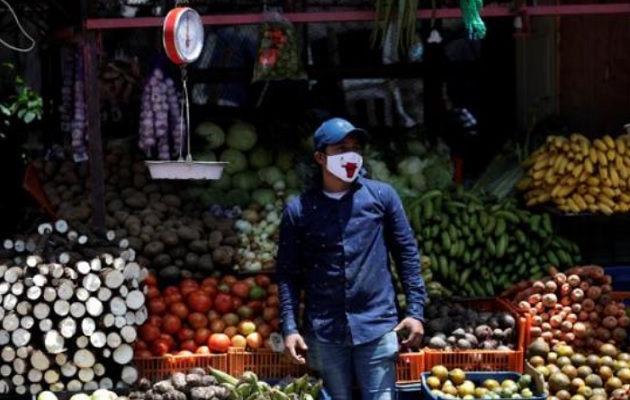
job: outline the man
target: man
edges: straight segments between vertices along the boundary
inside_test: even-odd
[[[395,364],[398,353],[397,332],[404,331],[409,334],[402,344],[413,347],[421,346],[424,331],[422,326],[425,290],[420,274],[419,256],[415,240],[400,199],[390,185],[362,177],[362,153],[368,133],[339,118],[333,118],[323,123],[314,134],[315,152],[314,157],[321,170],[314,186],[290,202],[286,207],[281,224],[277,264],[282,326],[286,350],[297,363],[306,363],[322,376],[325,388],[334,400],[351,399],[351,386],[354,373],[364,400],[388,400],[394,398]],[[390,266],[390,251],[398,269],[407,299],[406,316],[399,324],[395,293]],[[303,333],[299,333],[296,317],[301,289],[305,295],[305,315]]]

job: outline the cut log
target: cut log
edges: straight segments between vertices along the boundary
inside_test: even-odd
[[[25,359],[19,358],[17,358],[13,360],[12,364],[14,373],[19,375],[24,374],[27,372],[28,363]]]
[[[44,336],[44,346],[47,352],[51,354],[55,354],[56,355],[66,351],[65,344],[65,339],[58,331],[54,330],[49,330],[51,331],[46,332]]]
[[[115,317],[113,314],[109,313],[103,316],[100,321],[101,321],[101,325],[106,328],[110,328],[114,326],[115,322]]]
[[[43,377],[43,372],[40,370],[33,368],[28,371],[27,376],[27,380],[33,383],[37,383],[42,381]]]
[[[72,282],[71,280],[67,279],[63,281],[62,281],[57,288],[57,294],[60,299],[64,300],[68,300],[72,298],[74,294],[75,290],[75,286]]]
[[[18,239],[19,240],[15,240],[14,244],[14,248],[13,248],[16,252],[21,253],[25,251],[26,249],[26,244],[24,240]]]
[[[44,390],[42,384],[38,383],[31,383],[28,387],[28,393],[29,393],[34,396],[35,396]]]
[[[20,318],[20,327],[30,331],[33,327],[35,324],[35,320],[32,316],[28,315],[27,315]]]
[[[40,320],[38,326],[41,332],[47,332],[51,330],[53,326],[53,323],[51,319],[50,318],[47,318]]]
[[[48,286],[43,289],[43,291],[42,296],[44,300],[48,302],[52,302],[56,300],[57,298],[57,290],[53,287]]]
[[[66,236],[69,241],[72,242],[76,242],[79,236],[79,233],[73,230],[70,230]]]
[[[14,372],[10,364],[3,364],[1,365],[0,366],[0,376],[4,377],[8,377],[12,375]],[[1,391],[1,389],[0,388],[0,393],[5,393]]]
[[[63,352],[61,352],[55,355],[55,363],[58,365],[56,366],[61,366],[68,362],[68,357],[67,353]]]
[[[80,275],[77,271],[69,267],[65,267],[64,269],[63,267],[63,277],[73,282],[77,282]]]
[[[90,297],[86,302],[86,310],[89,315],[95,317],[100,317],[103,313],[103,304],[101,301],[94,297]]]
[[[16,353],[17,357],[26,360],[29,358],[33,351],[34,351],[33,346],[27,345],[29,346],[23,346],[19,347],[16,349]]]
[[[75,341],[77,348],[82,349],[87,348],[90,344],[90,339],[86,336],[78,336]]]
[[[10,313],[6,315],[2,321],[2,329],[7,331],[8,332],[13,332],[17,329],[18,329],[20,324],[19,317],[14,313]]]
[[[59,322],[58,327],[60,333],[64,338],[69,339],[73,337],[76,333],[77,329],[77,324],[75,319],[71,317],[68,317],[63,319]]]
[[[128,311],[125,315],[126,324],[132,326],[136,324],[135,321],[135,312],[131,311]]]
[[[82,260],[82,256],[79,253],[75,252],[67,251],[63,251],[57,256],[57,260],[60,264],[67,265],[72,265]]]
[[[35,268],[36,267],[40,264],[43,263],[43,258],[38,255],[30,255],[26,257],[26,265],[31,268]]]
[[[64,275],[66,273],[66,269],[63,264],[57,263],[54,263],[50,264],[50,275],[55,279],[61,279]]]
[[[16,352],[14,348],[9,346],[4,346],[0,354],[1,359],[6,363],[11,363],[16,357]]]
[[[33,309],[33,315],[36,319],[41,320],[48,317],[50,314],[50,306],[46,303],[36,303]]]
[[[11,289],[10,290],[12,294],[19,297],[20,296],[25,292],[25,286],[23,281],[17,281],[11,285]]]
[[[16,296],[11,293],[8,293],[3,296],[2,306],[6,311],[10,311],[14,310],[17,304],[18,300]]]
[[[129,343],[129,344],[134,343],[137,338],[137,330],[132,326],[126,326],[122,328],[121,327],[120,335],[122,338],[124,342]]]
[[[106,233],[105,238],[106,236],[106,240],[110,241],[114,241],[116,238],[116,232],[113,230],[108,230]]]
[[[136,254],[135,250],[131,248],[128,248],[121,252],[120,257],[124,259],[127,262],[132,262],[135,260]]]
[[[90,261],[91,271],[94,272],[100,272],[102,269],[102,263],[100,259],[98,258],[94,258]]]
[[[30,342],[31,337],[31,333],[25,329],[22,328],[18,328],[12,332],[11,335],[11,342],[18,347],[25,346]]]
[[[82,333],[86,336],[90,336],[91,335],[95,332],[96,328],[96,325],[95,320],[89,317],[86,317],[82,319],[81,324],[81,329]]]
[[[73,360],[75,365],[80,368],[90,368],[94,365],[96,360],[94,354],[90,350],[86,349],[80,349],[74,353]]]
[[[36,369],[40,371],[44,371],[50,368],[51,363],[49,357],[43,351],[39,350],[35,350],[31,355],[30,360],[31,366]]]
[[[89,262],[85,261],[80,261],[75,264],[76,271],[83,275],[84,275],[88,274],[91,270],[91,267]]]
[[[50,369],[44,372],[44,380],[48,385],[58,382],[60,379],[60,373],[55,369]]]
[[[69,392],[78,392],[82,390],[83,389],[83,385],[81,381],[77,379],[72,379],[67,383],[66,387]]]
[[[3,246],[5,250],[12,250],[14,245],[13,241],[10,239],[5,239],[3,242]]]
[[[114,257],[112,254],[106,253],[101,255],[102,260],[104,264],[108,266],[112,266],[114,261]]]
[[[86,245],[88,242],[88,237],[85,235],[81,235],[77,238],[77,242],[81,245]]]
[[[1,282],[0,285],[0,295],[3,295],[9,292],[10,288],[10,284],[7,282]]]
[[[98,275],[91,273],[89,273],[83,277],[81,286],[90,292],[96,292],[101,286],[101,279]]]
[[[30,288],[30,287],[34,286],[33,277],[29,276],[24,278],[23,279],[22,281],[26,289]]]
[[[19,395],[23,395],[27,394],[28,390],[28,389],[24,384],[20,385],[17,385],[13,384],[15,385],[13,390],[14,390],[15,393]],[[16,377],[13,378],[16,379]],[[22,379],[23,381],[23,376]]]
[[[106,371],[105,366],[101,363],[97,362],[93,367],[94,372],[97,377],[101,377],[105,375]]]
[[[8,269],[10,267],[5,264],[1,264],[3,265],[0,265],[0,278],[3,278],[4,276],[4,274]]]
[[[111,313],[115,315],[116,316],[120,316],[124,315],[127,311],[127,307],[125,299],[121,297],[115,296],[110,301],[110,307]]]
[[[148,319],[148,311],[146,307],[141,308],[135,312],[135,319],[136,325],[140,326],[144,324]]]
[[[37,243],[34,241],[29,239],[29,240],[25,242],[25,249],[27,253],[35,253],[37,249]]]
[[[112,379],[108,377],[103,377],[98,381],[99,388],[107,389],[109,390],[114,388],[114,384]]]
[[[24,273],[23,269],[21,267],[15,266],[14,267],[10,267],[5,273],[3,278],[6,283],[12,284],[16,282],[20,279],[21,279]]]
[[[55,221],[54,226],[55,230],[59,233],[61,234],[65,234],[69,230],[69,226],[67,222],[65,220],[61,219]]]
[[[105,286],[111,289],[116,289],[120,288],[123,284],[125,280],[124,274],[120,270],[112,269],[107,269],[102,271],[100,275],[104,285]]]
[[[86,308],[84,303],[80,302],[73,302],[70,306],[70,314],[73,318],[78,319],[82,318],[85,314],[86,312]]]
[[[78,369],[76,365],[72,361],[68,361],[68,362],[61,366],[60,370],[62,375],[65,377],[70,378],[75,376],[77,372]]]
[[[63,317],[69,315],[70,305],[68,301],[64,299],[57,299],[53,304],[53,310],[56,315]]]
[[[139,375],[138,370],[134,366],[128,365],[123,367],[121,374],[121,380],[128,385],[131,385],[135,383],[138,379]]]
[[[111,349],[108,348],[104,348],[101,353],[103,357],[104,358],[108,359],[110,358],[112,353]]]
[[[129,291],[129,288],[126,286],[121,286],[118,291],[121,297],[122,296],[124,298],[128,295]]]
[[[20,374],[16,375],[14,375],[11,380],[12,380],[13,385],[15,385],[16,392],[18,386],[23,386],[25,383],[25,379],[24,375]]]
[[[99,388],[98,384],[99,383],[95,381],[92,381],[84,383],[83,388],[83,390],[88,392],[92,392],[98,389]]]
[[[121,257],[118,257],[114,259],[113,264],[113,268],[116,270],[120,271],[124,271],[125,266],[127,263],[125,259]]]
[[[105,287],[100,287],[97,293],[97,297],[100,301],[104,302],[108,302],[111,298],[112,296],[112,292],[109,288]]]
[[[118,247],[123,250],[129,248],[129,240],[125,238],[126,239],[121,239],[118,244]]]
[[[77,289],[75,295],[78,301],[85,302],[90,297],[90,293],[86,288],[80,287],[78,288]]]
[[[33,304],[28,301],[22,301],[18,302],[15,309],[18,315],[23,316],[31,315],[33,306],[31,305]]]
[[[78,372],[78,378],[83,382],[89,382],[93,380],[95,376],[92,368],[80,368]]]
[[[96,331],[89,337],[90,341],[90,344],[95,348],[104,348],[107,343],[107,338],[105,333],[101,331]]]
[[[116,332],[111,332],[107,334],[106,341],[107,346],[113,349],[117,348],[118,347],[122,344],[122,338],[120,334]]]
[[[119,329],[127,325],[126,320],[124,316],[115,316],[114,326]]]
[[[51,392],[59,393],[64,391],[66,387],[65,383],[60,381],[58,381],[49,385],[49,390],[53,391]]]
[[[33,302],[39,299],[42,295],[43,290],[40,286],[34,285],[36,286],[32,286],[27,289],[26,296],[29,301]]]
[[[135,289],[129,292],[125,300],[127,307],[132,310],[137,310],[144,306],[145,302],[145,297],[144,293],[140,290]]]
[[[125,365],[132,361],[133,357],[133,347],[128,344],[121,344],[119,347],[113,350],[112,357],[113,361],[121,365]]]
[[[5,330],[0,330],[0,346],[2,346],[6,345],[10,343],[10,333]]]

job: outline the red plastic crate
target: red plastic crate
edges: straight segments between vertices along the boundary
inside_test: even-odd
[[[400,353],[396,365],[396,383],[399,384],[419,383],[421,379],[421,373],[424,372],[424,351],[408,353]]]
[[[181,356],[173,355],[161,357],[134,358],[134,364],[138,370],[139,377],[148,379],[152,381],[160,380],[168,377],[175,372],[186,372],[192,368],[198,367],[206,369],[212,367],[227,372],[228,370],[228,358],[227,354],[197,354],[193,355],[185,355]]]
[[[252,371],[261,379],[281,379],[287,376],[298,377],[310,372],[305,365],[299,365],[292,362],[287,355],[266,349],[259,349],[252,351],[247,351],[242,348],[231,347],[227,353],[229,370],[228,371],[232,376],[239,377],[246,371]]]
[[[459,301],[464,305],[477,311],[507,311],[515,318],[517,335],[515,350],[458,350],[448,351],[424,348],[424,369],[428,372],[434,365],[443,365],[448,368],[461,368],[468,371],[510,371],[522,373],[523,369],[524,347],[524,342],[529,319],[519,313],[516,313],[514,308],[502,299],[494,298],[487,299],[476,299]]]

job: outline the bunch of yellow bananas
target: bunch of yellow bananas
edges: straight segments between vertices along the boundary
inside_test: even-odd
[[[625,134],[613,139],[608,135],[591,141],[583,135],[574,133],[569,138],[558,136],[549,136],[545,144],[534,152],[524,163],[526,170],[525,176],[517,185],[519,190],[525,191],[525,197],[528,207],[550,202],[556,205],[559,210],[569,213],[591,212],[596,213],[600,212],[609,215],[616,212],[630,212],[630,135]]]

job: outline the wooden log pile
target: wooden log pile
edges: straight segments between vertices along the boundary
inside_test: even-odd
[[[120,242],[111,231],[103,239],[85,227],[70,227],[63,219],[52,223],[41,224],[35,234],[21,238],[4,240],[0,260],[0,393],[36,394],[44,390],[88,391],[103,388],[123,387],[133,384],[138,377],[137,371],[131,364],[133,357],[133,344],[136,339],[136,326],[142,325],[148,317],[144,289],[141,284],[148,270],[135,262],[135,250],[120,247]]]

